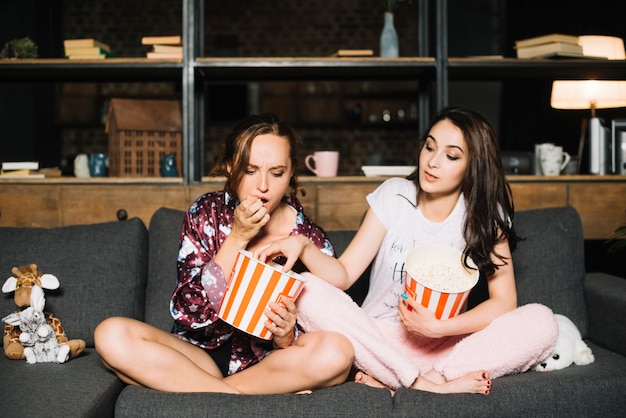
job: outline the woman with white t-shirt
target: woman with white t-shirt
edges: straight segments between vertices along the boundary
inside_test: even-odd
[[[484,117],[473,111],[455,108],[446,108],[438,113],[420,144],[418,162],[415,170],[407,179],[391,178],[367,197],[369,208],[352,242],[338,259],[323,254],[306,240],[295,236],[276,241],[256,253],[262,260],[281,253],[287,257],[286,270],[299,258],[312,273],[298,302],[301,325],[308,330],[324,329],[338,331],[347,336],[355,347],[355,365],[362,370],[356,374],[356,380],[369,385],[390,388],[407,387],[439,393],[463,392],[489,394],[492,379],[507,374],[526,371],[549,353],[556,341],[557,330],[552,311],[543,305],[529,304],[518,308],[514,273],[511,255],[518,239],[513,227],[513,207],[510,190],[505,178],[496,133]],[[409,250],[421,244],[440,244],[458,249],[471,258],[487,279],[489,298],[473,308],[447,320],[438,320],[433,313],[403,294],[404,263]],[[339,290],[347,290],[373,261],[368,294],[361,309]],[[319,306],[319,300],[325,300],[324,307]]]

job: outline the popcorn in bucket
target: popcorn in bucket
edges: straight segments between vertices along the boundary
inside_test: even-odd
[[[479,278],[479,273],[472,260],[468,258],[468,265],[475,269],[468,269],[463,263],[463,253],[453,248],[436,245],[418,246],[409,253],[406,260],[405,293],[411,298],[419,302],[423,306],[434,312],[438,319],[448,319],[455,316],[464,309],[471,289],[475,286]]]
[[[218,315],[221,319],[239,329],[262,339],[270,340],[274,337],[264,324],[267,320],[264,311],[270,302],[281,303],[282,297],[287,297],[293,300],[297,298],[304,286],[305,280],[297,274],[292,272],[282,272],[280,265],[271,262],[266,264],[254,259],[249,251],[240,250],[232,273],[230,282],[221,304]]]

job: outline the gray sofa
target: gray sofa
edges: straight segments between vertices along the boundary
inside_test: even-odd
[[[569,317],[577,324],[595,355],[595,363],[547,373],[530,372],[495,379],[489,396],[465,394],[443,395],[400,389],[393,398],[385,389],[375,389],[351,382],[305,395],[244,396],[200,393],[166,393],[124,385],[101,365],[93,346],[93,330],[102,319],[115,315],[130,316],[169,330],[172,322],[168,310],[168,302],[176,280],[175,264],[179,233],[183,212],[162,208],[155,213],[148,229],[137,219],[113,223],[63,227],[55,229],[0,228],[0,262],[3,283],[15,265],[37,263],[43,272],[57,275],[61,288],[47,293],[46,309],[60,317],[69,337],[86,339],[87,348],[80,356],[62,364],[30,364],[0,356],[0,414],[9,417],[29,416],[56,417],[118,416],[123,417],[226,416],[439,416],[623,416],[626,404],[626,279],[599,273],[585,274],[581,225],[577,213],[571,207],[519,212],[515,219],[518,231],[525,239],[514,254],[520,304],[540,302]],[[0,297],[0,317],[16,310],[11,293]],[[352,235],[349,230],[330,234],[340,253]],[[363,279],[349,291],[357,301],[363,298],[368,283]],[[473,292],[473,297],[483,297],[484,287]]]

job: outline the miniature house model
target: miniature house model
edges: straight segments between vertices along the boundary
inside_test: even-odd
[[[177,171],[181,174],[182,124],[181,101],[165,100],[141,100],[113,98],[110,103],[105,130],[109,136],[109,175],[116,177],[154,177],[160,175],[159,165],[162,158],[172,153],[175,157]]]

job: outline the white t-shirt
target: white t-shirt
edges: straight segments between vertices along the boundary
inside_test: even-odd
[[[373,264],[368,295],[363,303],[362,307],[370,316],[393,322],[399,321],[397,310],[399,297],[404,291],[405,260],[410,250],[419,245],[428,244],[436,244],[448,246],[463,251],[466,245],[462,232],[466,212],[463,195],[461,194],[451,214],[442,222],[432,222],[425,218],[417,205],[417,191],[412,181],[400,178],[393,178],[386,181],[367,197],[368,204],[387,230],[384,240]]]

